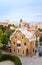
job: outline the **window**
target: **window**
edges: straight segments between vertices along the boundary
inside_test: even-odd
[[[11,48],[10,51],[11,53]]]
[[[18,48],[18,52],[19,54],[19,50]]]
[[[24,55],[24,51],[23,49],[23,53]]]
[[[15,45],[15,42],[12,43]]]
[[[20,45],[22,44],[17,44],[18,47],[22,46]]]
[[[34,48],[33,51],[34,53]]]
[[[26,50],[26,54],[28,57],[28,53],[29,53],[27,48]]]
[[[26,38],[25,37],[24,33],[23,35],[22,33],[22,39]]]
[[[22,38],[23,40],[23,37]]]
[[[14,51],[15,53],[15,48]]]
[[[14,37],[17,38],[17,36]]]
[[[24,46],[26,46],[26,43],[24,43]]]

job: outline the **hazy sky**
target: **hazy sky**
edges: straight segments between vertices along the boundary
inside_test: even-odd
[[[18,21],[22,18],[24,21],[31,22],[42,22],[42,0],[0,0],[0,21],[6,20],[7,19],[13,21]]]

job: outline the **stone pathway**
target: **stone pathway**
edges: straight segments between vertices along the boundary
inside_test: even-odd
[[[22,64],[23,65],[42,65],[42,57],[35,57],[37,56],[33,57],[29,58],[31,57],[20,57]]]
[[[0,62],[0,65],[15,65],[13,62],[9,61],[2,61],[4,62]]]

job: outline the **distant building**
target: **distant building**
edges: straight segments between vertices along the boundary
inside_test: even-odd
[[[39,28],[42,29],[42,24],[37,23],[39,24],[35,24],[31,23],[33,24],[29,24],[29,29],[35,30]]]
[[[6,21],[0,22],[0,25],[3,25],[4,28],[6,26],[7,28],[9,24],[9,20],[4,20]]]
[[[34,30],[36,30],[38,26],[36,25],[38,24],[29,24],[29,29]]]
[[[41,24],[37,24],[38,28],[42,29],[42,24],[40,23]]]
[[[28,30],[29,28],[29,23],[26,23],[25,21],[24,28],[25,26]]]
[[[0,25],[7,26],[7,28],[9,24],[13,24],[12,25],[14,24],[16,28],[27,28],[27,30],[29,30],[33,31],[39,28],[42,29],[42,24],[40,23],[35,24],[37,23],[31,23],[33,24],[25,22],[21,19],[20,20],[18,23],[13,21],[14,22],[7,20],[0,22]],[[12,26],[12,28],[13,28],[13,27]]]
[[[17,54],[15,55],[26,56],[31,56],[35,55],[35,37],[32,33],[28,31],[24,28],[20,28],[16,29],[16,30],[10,37],[10,42],[11,40],[10,46],[11,44],[11,49],[12,53]]]
[[[23,28],[24,27],[24,23],[22,19],[20,19],[19,26],[19,28]]]

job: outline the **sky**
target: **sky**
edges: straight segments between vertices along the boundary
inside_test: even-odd
[[[0,22],[5,20],[9,20],[13,22],[13,21],[17,21],[16,22],[20,20],[21,19],[23,19],[23,21],[31,23],[42,23],[42,0],[0,0]]]

